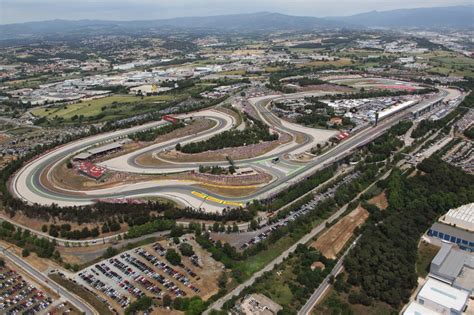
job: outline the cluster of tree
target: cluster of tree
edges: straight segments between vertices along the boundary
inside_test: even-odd
[[[113,219],[112,220],[108,220],[105,222],[103,224],[101,228],[101,232],[104,233],[114,232],[119,231],[121,227],[120,223]]]
[[[128,239],[134,238],[145,235],[150,234],[155,232],[169,230],[175,226],[175,221],[163,219],[155,219],[157,220],[147,222],[143,224],[131,226],[124,237]]]
[[[270,297],[271,298],[276,297],[274,285],[280,282],[282,277],[284,277],[284,281],[283,285],[288,287],[291,292],[291,299],[281,305],[284,307],[280,314],[296,314],[298,310],[307,300],[333,268],[335,262],[326,258],[314,248],[300,244],[287,260],[270,272],[266,272],[250,289],[251,292],[260,293]],[[324,269],[316,268],[312,271],[311,265],[316,262],[321,262],[325,267]],[[279,276],[276,271],[284,271]]]
[[[364,295],[352,296],[351,301],[357,303],[368,303],[366,296],[378,300],[386,302],[396,308],[402,303],[407,302],[413,289],[417,283],[417,276],[415,268],[418,242],[420,237],[439,216],[448,210],[474,201],[474,176],[468,174],[457,168],[452,166],[433,156],[419,164],[418,168],[425,173],[414,176],[403,176],[398,169],[394,169],[388,180],[383,183],[387,187],[389,208],[380,214],[379,220],[370,220],[362,227],[363,235],[357,245],[345,260],[345,267],[349,274],[348,281],[351,285],[359,286]]]
[[[277,210],[306,193],[333,177],[338,166],[336,163],[332,165],[309,176],[304,180],[299,182],[292,185],[286,190],[279,193],[271,198],[264,200],[260,203],[257,199],[249,206],[249,210],[260,211],[273,211]]]
[[[294,79],[290,80],[291,83],[295,83],[303,87],[305,86],[314,85],[318,85],[325,84],[326,82],[317,78],[301,77],[303,78]]]
[[[196,296],[189,298],[179,297],[174,300],[172,304],[172,308],[183,312],[187,315],[199,315],[203,313],[207,308],[208,307],[208,303],[204,302],[200,297]]]
[[[242,221],[247,222],[253,219],[256,214],[256,210],[252,209],[246,210],[239,208],[223,209],[221,213],[215,212],[208,212],[201,210],[197,210],[190,208],[176,208],[165,211],[163,215],[165,219],[171,219],[175,220],[185,218],[201,220],[212,221],[219,221],[223,222],[232,221]]]
[[[151,201],[141,204],[117,204],[101,202],[92,205],[80,206],[60,207],[54,204],[49,206],[36,204],[32,205],[27,204],[17,198],[13,198],[9,201],[7,210],[13,215],[19,211],[32,218],[39,218],[47,221],[52,218],[56,218],[63,221],[76,222],[80,224],[87,223],[106,222],[115,218],[120,223],[126,222],[130,225],[134,225],[134,221],[144,216],[148,216],[151,213],[163,213],[168,210],[174,209],[174,205],[170,203],[164,203]]]
[[[177,144],[176,149],[185,153],[197,153],[231,147],[238,147],[246,145],[255,144],[264,141],[273,141],[278,139],[278,134],[274,133],[270,133],[269,127],[260,121],[247,116],[245,119],[249,126],[243,130],[234,129],[225,131],[206,140],[202,141],[189,143],[183,146]]]
[[[61,261],[60,254],[55,248],[55,243],[48,240],[44,238],[40,238],[35,235],[31,234],[29,230],[23,230],[19,227],[15,228],[15,226],[7,221],[3,221],[0,225],[0,238],[8,242],[16,245],[27,250],[29,254],[29,252],[35,252],[39,257],[44,258],[50,258]]]
[[[150,130],[138,132],[129,135],[128,137],[133,140],[136,141],[144,141],[148,142],[153,141],[159,136],[162,135],[167,134],[175,130],[186,127],[184,126],[186,125],[182,122],[177,122],[179,123],[166,125],[162,127]]]
[[[471,127],[469,128],[464,131],[464,135],[470,139],[473,140],[474,138],[474,127]]]
[[[100,234],[99,228],[95,227],[89,230],[89,228],[85,227],[80,230],[71,230],[71,224],[63,224],[59,226],[52,224],[49,226],[49,235],[55,237],[59,237],[69,239],[85,239],[91,237],[98,237]]]
[[[227,226],[223,223],[219,224],[218,222],[214,222],[211,229],[212,229],[212,231],[216,233],[221,232],[221,233],[225,232],[229,233],[234,232],[234,233],[239,231],[238,225],[234,222],[232,226],[231,225],[227,225]],[[250,224],[252,227],[252,223],[257,221],[253,220],[252,220]]]
[[[390,128],[389,132],[395,135],[396,136],[401,136],[405,134],[413,125],[413,122],[409,120],[402,120],[404,121],[400,121],[395,125]]]
[[[403,146],[403,141],[397,138],[407,132],[411,128],[412,124],[411,122],[401,121],[397,125],[393,126],[385,133],[371,142],[367,145],[367,149],[370,154],[366,159],[367,162],[377,162],[382,161],[388,158],[395,151]]]
[[[325,310],[327,309],[327,315],[328,314],[353,315],[355,314],[353,310],[351,308],[350,304],[347,303],[341,300],[336,294],[332,293],[329,297],[324,299],[322,305],[317,308],[318,312],[320,309]],[[322,311],[325,313],[326,315],[326,312]],[[337,284],[337,279],[336,282]]]
[[[420,138],[426,135],[431,131],[435,129],[437,125],[436,121],[424,119],[425,120],[420,121],[420,122],[412,132],[411,135],[412,138]]]
[[[151,308],[153,302],[152,298],[151,298],[147,296],[144,296],[139,298],[128,306],[125,312],[126,315],[133,314],[135,314],[141,311],[144,312]]]
[[[199,168],[199,173],[209,173],[214,175],[231,174],[235,173],[235,168],[232,164],[228,169],[215,165],[216,166],[206,166],[200,165]]]
[[[190,256],[194,255],[195,252],[194,251],[192,245],[191,245],[188,243],[182,243],[181,245],[180,243],[179,249],[182,255],[185,256],[190,257]]]
[[[166,252],[166,259],[173,265],[181,265],[181,257],[178,252],[177,252],[173,249],[168,249]]]
[[[337,204],[341,206],[349,202],[356,197],[359,192],[364,188],[369,186],[375,179],[378,173],[378,166],[374,164],[370,164],[365,166],[360,176],[348,183],[343,184],[338,187],[334,195],[334,199]]]

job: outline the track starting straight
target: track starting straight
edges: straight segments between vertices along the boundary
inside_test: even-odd
[[[242,207],[243,205],[243,203],[228,201],[227,201],[213,197],[203,193],[195,191],[191,191],[193,195],[206,200],[221,204],[232,206],[237,206]]]

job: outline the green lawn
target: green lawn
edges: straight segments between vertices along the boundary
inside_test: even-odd
[[[256,255],[249,257],[245,260],[236,264],[235,269],[241,271],[245,279],[249,278],[252,274],[258,271],[264,267],[270,262],[281,254],[285,250],[295,243],[295,240],[287,236],[280,239],[265,250],[261,252]]]
[[[439,251],[439,247],[429,244],[430,243],[421,242],[419,247],[418,250],[418,255],[416,265],[416,269],[419,276],[424,278],[428,275],[429,271],[430,264],[434,257],[437,253]]]
[[[139,97],[131,95],[115,95],[107,97],[88,101],[80,102],[68,105],[63,105],[59,107],[39,108],[33,110],[32,112],[35,116],[40,117],[52,118],[56,116],[61,117],[65,119],[69,119],[75,115],[88,117],[97,115],[104,111],[101,109],[105,106],[108,112],[123,110],[125,106],[130,108],[130,104],[151,103],[167,101],[173,99],[174,95],[167,95],[149,96],[142,99]]]

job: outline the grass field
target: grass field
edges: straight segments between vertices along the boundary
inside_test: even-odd
[[[419,276],[424,278],[428,275],[429,271],[430,263],[437,253],[439,249],[439,247],[433,245],[422,241],[418,249],[418,255],[416,265],[416,269]]]
[[[67,105],[63,105],[59,107],[39,108],[32,110],[32,114],[38,117],[54,118],[56,116],[60,118],[69,119],[76,115],[78,116],[82,115],[87,118],[105,112],[109,115],[123,116],[120,114],[125,114],[133,108],[129,105],[144,104],[143,107],[148,107],[152,106],[157,102],[169,101],[175,97],[172,95],[167,95],[149,96],[142,99],[140,97],[129,95],[116,95],[103,98]]]
[[[270,262],[281,254],[285,250],[294,244],[295,240],[294,240],[287,236],[280,239],[274,243],[265,250],[261,252],[256,255],[250,257],[243,261],[238,263],[234,269],[240,271],[245,279],[249,278],[252,274],[258,271],[264,267]]]
[[[467,76],[474,77],[474,60],[458,53],[446,51],[438,50],[431,52],[422,54],[418,54],[415,56],[423,58],[419,62],[427,62],[431,68],[427,71],[444,75]]]
[[[282,270],[278,270],[278,275],[269,279],[266,279],[263,281],[258,282],[255,288],[257,292],[261,292],[270,297],[272,300],[281,305],[287,305],[291,303],[293,299],[293,293],[288,285],[289,281],[296,278],[291,269],[291,263],[287,263],[289,264],[285,264]]]
[[[342,292],[338,292],[332,288],[331,288],[322,301],[321,300],[313,310],[311,314],[316,315],[350,314],[353,315],[384,315],[397,314],[397,312],[388,305],[382,302],[373,302],[371,306],[366,306],[359,304],[354,305],[348,302],[348,294]]]

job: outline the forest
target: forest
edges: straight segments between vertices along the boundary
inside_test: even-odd
[[[365,295],[371,300],[384,301],[397,310],[402,303],[406,303],[417,282],[417,275],[415,269],[418,242],[421,236],[439,216],[449,210],[474,201],[474,177],[444,162],[437,157],[433,156],[419,164],[416,176],[408,176],[409,172],[403,175],[399,169],[394,169],[390,177],[385,181],[384,185],[387,191],[389,206],[387,210],[383,211],[377,220],[370,220],[362,228],[363,235],[358,244],[346,259],[344,264],[349,276],[348,283],[360,288]]]

